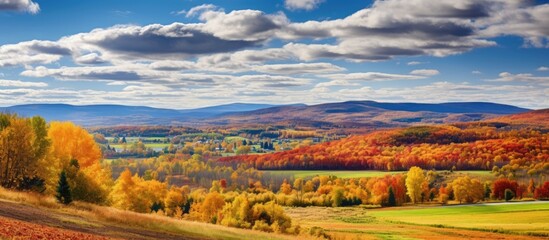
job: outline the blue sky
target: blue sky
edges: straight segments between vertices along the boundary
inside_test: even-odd
[[[236,102],[284,104],[289,103],[305,103],[310,104],[351,100],[373,100],[391,102],[489,101],[536,109],[549,107],[549,7],[548,1],[466,0],[461,1],[395,0],[380,1],[290,0],[268,1],[246,0],[217,1],[149,0],[42,1],[38,0],[8,0],[0,3],[0,78],[0,106],[32,103],[109,104],[142,105],[170,108],[189,108]]]

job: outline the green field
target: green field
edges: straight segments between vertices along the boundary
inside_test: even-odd
[[[384,220],[406,223],[424,225],[443,227],[451,227],[467,229],[476,229],[487,230],[506,233],[506,232],[524,234],[530,234],[549,235],[549,202],[520,202],[516,203],[488,204],[481,204],[461,206],[450,206],[429,208],[409,209],[390,209],[374,210],[368,215]]]
[[[381,177],[390,174],[395,175],[393,174],[405,173],[405,171],[375,171],[371,170],[353,171],[351,170],[347,171],[325,170],[273,170],[269,171],[264,171],[273,174],[277,174],[292,175],[296,178],[307,178],[324,175],[335,176],[339,178],[351,178],[374,177]],[[452,176],[468,175],[474,177],[483,178],[488,178],[492,177],[491,171],[457,171],[451,174]]]
[[[447,206],[438,206],[378,208],[372,209],[367,206],[343,207],[336,208],[326,207],[285,208],[286,212],[291,216],[292,220],[304,227],[319,227],[336,239],[444,239],[448,240],[461,239],[539,239],[549,236],[549,202],[523,202],[510,204],[486,204]]]

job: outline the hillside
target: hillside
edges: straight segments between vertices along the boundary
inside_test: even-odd
[[[214,124],[246,124],[255,123],[266,124],[281,123],[308,124],[314,126],[372,127],[377,128],[385,128],[411,125],[421,123],[429,123],[433,124],[476,121],[492,118],[502,115],[525,112],[529,110],[508,105],[491,103],[473,102],[432,104],[416,103],[385,103],[370,101],[349,101],[351,102],[331,103],[307,106],[280,106],[252,111],[227,114],[207,121]]]
[[[371,170],[406,170],[413,166],[419,166],[425,169],[452,170],[490,170],[495,166],[501,167],[514,162],[522,166],[541,163],[540,168],[549,157],[549,152],[545,150],[549,143],[549,134],[525,129],[520,130],[501,123],[472,123],[466,124],[427,126],[420,126],[388,130],[381,130],[365,135],[356,135],[343,139],[271,154],[238,156],[221,158],[220,162],[247,162],[258,169],[271,170]]]
[[[543,109],[541,110],[530,111],[524,113],[516,114],[490,119],[491,122],[500,122],[512,124],[536,126],[549,127],[549,109]]]
[[[83,203],[75,203],[70,206],[63,206],[46,197],[28,193],[11,192],[0,188],[0,235],[0,239],[131,239],[147,240],[154,239],[183,239],[187,240],[210,239],[291,239],[291,236],[264,233],[256,231],[230,228],[211,224],[180,220],[152,214],[142,214],[106,207]]]

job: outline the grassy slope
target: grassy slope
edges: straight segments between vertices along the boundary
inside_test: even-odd
[[[61,233],[65,228],[73,231],[90,233],[96,235],[118,238],[151,239],[269,239],[290,239],[294,236],[274,234],[242,229],[231,228],[217,225],[181,220],[150,214],[143,214],[83,203],[75,203],[68,206],[58,205],[53,198],[30,193],[13,192],[0,188],[0,217],[26,222],[37,223],[41,226],[57,228]]]

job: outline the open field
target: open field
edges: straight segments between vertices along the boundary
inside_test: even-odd
[[[439,207],[409,207],[370,209],[362,206],[354,207],[329,208],[321,207],[293,208],[286,208],[287,213],[296,221],[304,227],[320,226],[327,233],[338,239],[444,239],[448,240],[455,239],[544,239],[543,236],[549,236],[549,218],[549,203],[519,203],[512,205],[482,205]],[[526,234],[536,234],[540,236],[532,236]]]
[[[480,204],[461,206],[450,206],[430,208],[410,209],[394,209],[372,211],[370,215],[380,219],[408,223],[424,225],[439,225],[443,227],[453,227],[471,229],[477,229],[524,234],[542,234],[549,235],[549,202],[519,202],[515,203]]]
[[[139,239],[293,239],[291,235],[282,235],[242,229],[232,228],[216,225],[175,219],[152,214],[143,214],[83,203],[75,203],[68,206],[57,204],[53,198],[30,193],[24,193],[8,191],[0,188],[0,225],[11,226],[12,230],[8,232],[0,230],[0,239],[31,239],[30,237],[50,236],[45,239],[102,239],[106,238]],[[39,233],[32,232],[28,230],[30,229]]]
[[[279,174],[292,175],[296,178],[307,178],[317,176],[326,175],[331,176],[335,176],[339,178],[351,178],[374,177],[380,177],[384,176],[388,174],[395,175],[393,174],[406,173],[403,171],[382,171],[366,170],[352,171],[322,170],[271,170],[269,171],[263,171],[273,174]],[[453,177],[464,175],[468,175],[472,177],[482,178],[483,179],[492,177],[491,171],[457,171],[449,174]]]

